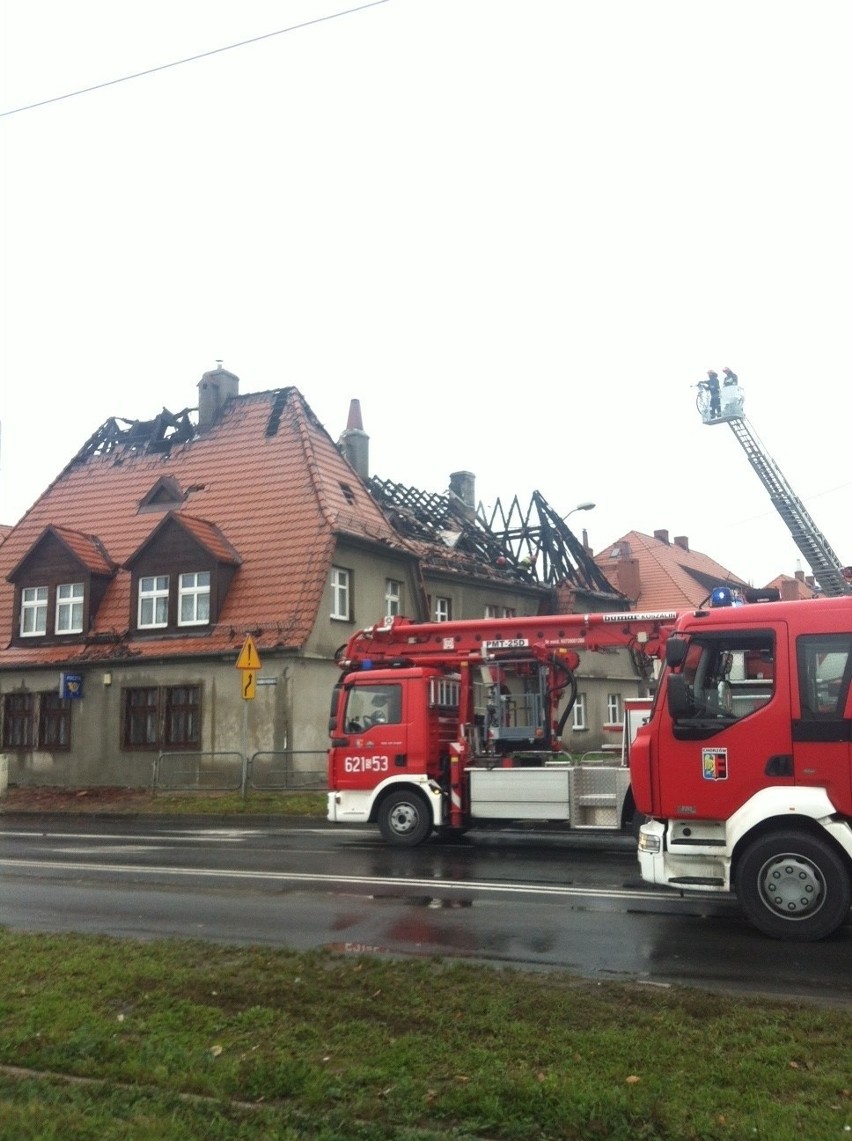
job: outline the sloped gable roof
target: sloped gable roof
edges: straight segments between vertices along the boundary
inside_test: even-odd
[[[185,414],[180,416],[181,432],[153,448],[140,445],[138,424],[124,436],[112,420],[107,435],[94,434],[0,545],[0,646],[7,648],[12,627],[14,591],[4,580],[48,526],[98,537],[115,563],[122,567],[152,532],[152,513],[139,508],[157,481],[169,476],[185,493],[184,503],[172,512],[191,530],[204,520],[206,544],[216,528],[241,558],[216,627],[195,638],[141,641],[111,652],[147,655],[209,653],[240,648],[246,629],[254,630],[259,646],[301,647],[313,628],[338,536],[345,536],[412,556],[296,388],[287,388],[238,396],[228,401],[214,425],[187,438]],[[122,646],[131,615],[131,574],[118,569],[98,611],[92,642]],[[0,649],[0,665],[66,660],[68,647]],[[81,656],[103,653],[93,644]]]
[[[634,608],[644,610],[693,608],[705,601],[715,586],[722,585],[748,586],[745,581],[707,555],[680,544],[632,530],[595,555],[595,561],[612,583],[627,594]],[[626,574],[624,569],[635,561],[635,570]]]
[[[165,527],[176,526],[185,531],[217,561],[238,566],[241,560],[237,552],[217,527],[213,524],[186,514],[172,510],[161,520],[126,561],[125,568],[130,568],[142,552],[147,549]]]
[[[29,549],[25,551],[18,563],[7,573],[7,581],[13,581],[28,558],[33,555],[48,537],[53,536],[67,549],[83,568],[96,575],[111,575],[116,568],[98,538],[64,526],[47,525]]]

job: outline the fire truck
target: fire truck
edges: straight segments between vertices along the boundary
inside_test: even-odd
[[[471,826],[522,821],[559,822],[572,828],[633,828],[635,807],[630,787],[627,749],[579,762],[565,751],[560,738],[576,698],[579,651],[624,648],[632,652],[638,677],[650,680],[675,611],[642,614],[623,612],[418,623],[397,616],[355,634],[337,654],[342,673],[334,690],[329,728],[332,741],[328,757],[328,819],[339,822],[375,822],[388,843],[409,846],[420,844],[435,830],[460,832]],[[628,743],[652,702],[639,697],[625,700],[624,733]]]
[[[638,848],[641,873],[645,881],[686,891],[735,892],[742,910],[754,926],[771,937],[809,942],[830,935],[848,920],[852,889],[852,596],[843,595],[803,601],[768,601],[761,605],[707,607],[680,616],[665,645],[665,663],[651,716],[637,734],[631,753],[631,784],[637,809],[649,818],[640,828]]]
[[[524,820],[561,821],[573,828],[622,828],[638,815],[638,860],[643,880],[684,892],[735,893],[746,918],[762,933],[782,940],[811,941],[831,935],[847,921],[852,900],[852,596],[782,602],[775,592],[735,592],[722,586],[699,608],[690,612],[611,613],[423,624],[394,619],[357,633],[340,654],[341,676],[334,690],[330,723],[328,818],[332,821],[376,822],[389,842],[417,845],[435,830],[461,831],[481,823]],[[661,659],[655,694],[630,728],[627,763],[575,763],[561,749],[560,738],[576,688],[577,653],[625,646],[643,661]]]

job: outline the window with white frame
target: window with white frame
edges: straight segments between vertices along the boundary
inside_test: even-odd
[[[622,703],[622,696],[618,693],[611,693],[607,695],[607,724],[613,725],[622,724],[623,720]]]
[[[139,578],[138,593],[138,617],[137,624],[140,629],[166,627],[168,622],[169,584],[169,575],[147,576]]]
[[[445,597],[436,597],[435,602],[435,621],[439,622],[450,621],[452,618],[452,599]]]
[[[487,619],[494,619],[498,618],[498,607],[494,604],[485,604],[484,617]]]
[[[22,636],[37,636],[46,634],[48,598],[48,586],[23,588],[21,598],[21,623],[20,630]]]
[[[387,579],[385,586],[385,617],[393,617],[401,614],[402,604],[402,583],[396,580]]]
[[[331,618],[347,621],[351,620],[351,595],[352,575],[350,570],[333,566],[331,574],[332,601],[331,606]]]
[[[57,585],[56,598],[55,631],[58,634],[72,634],[83,633],[84,583],[74,583]]]
[[[178,624],[182,626],[207,624],[210,619],[210,589],[211,577],[209,571],[182,573],[179,577],[178,608]]]
[[[512,618],[516,617],[516,608],[512,607],[501,607],[501,618]]]
[[[582,731],[587,729],[587,697],[586,693],[578,693],[573,708],[573,730],[578,731]]]

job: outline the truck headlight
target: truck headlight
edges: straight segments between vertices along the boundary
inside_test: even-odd
[[[640,829],[638,844],[639,851],[645,852],[651,854],[659,854],[662,850],[662,837],[658,835],[646,833],[643,829]]]

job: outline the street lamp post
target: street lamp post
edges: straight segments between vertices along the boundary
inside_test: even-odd
[[[579,511],[588,511],[595,508],[596,504],[594,502],[586,501],[577,505],[562,517],[565,522],[569,516]]]

